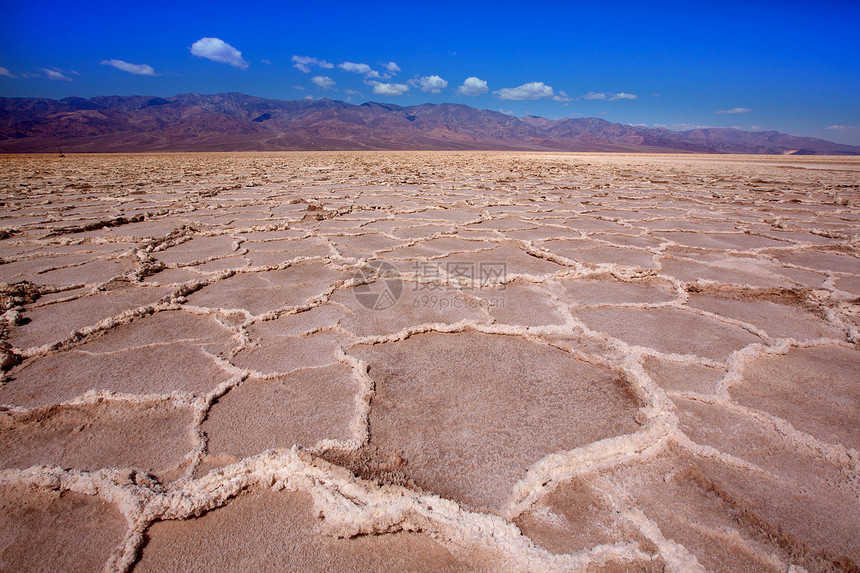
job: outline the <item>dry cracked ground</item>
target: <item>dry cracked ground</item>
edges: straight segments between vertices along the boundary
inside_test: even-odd
[[[0,391],[0,570],[9,571],[367,571],[859,571],[860,553],[860,160],[845,158],[371,152],[0,157],[0,266],[3,382]]]

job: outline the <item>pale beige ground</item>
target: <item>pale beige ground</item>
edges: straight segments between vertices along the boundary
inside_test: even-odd
[[[860,554],[860,159],[842,158],[382,152],[79,156],[0,156],[0,356],[0,570],[7,571],[331,571],[859,571]]]

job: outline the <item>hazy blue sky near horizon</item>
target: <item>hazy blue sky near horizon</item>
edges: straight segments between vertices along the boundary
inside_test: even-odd
[[[689,2],[476,2],[440,0],[426,4],[383,2],[184,2],[162,3],[73,2],[5,3],[0,12],[0,97],[48,97],[236,92],[277,99],[330,98],[353,102],[380,101],[405,105],[452,102],[519,115],[530,114],[553,118],[595,116],[616,122],[682,129],[703,126],[774,130],[860,145],[860,2],[721,2],[705,5]]]

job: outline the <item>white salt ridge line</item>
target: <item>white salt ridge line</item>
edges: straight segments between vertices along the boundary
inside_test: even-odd
[[[831,238],[839,240],[846,240],[850,242],[856,242],[858,239],[858,235],[853,235],[841,233],[833,231],[829,231],[816,228],[813,228],[808,230],[809,233],[827,238]]]
[[[166,269],[184,269],[203,265],[212,262],[220,261],[226,259],[236,259],[243,258],[243,253],[233,253],[228,255],[215,255],[204,259],[194,260],[189,262],[173,263],[169,263],[156,259],[158,261],[163,263]],[[246,260],[246,267],[236,267],[235,269],[238,273],[240,269],[247,269],[251,263]]]
[[[728,409],[763,423],[767,423],[775,433],[785,438],[788,442],[798,446],[802,446],[814,456],[848,469],[850,478],[860,481],[860,451],[843,445],[826,442],[799,430],[786,420],[765,412],[760,411],[731,402],[720,403]]]
[[[784,262],[774,258],[769,258],[773,264],[790,269],[805,271],[818,274],[823,274],[828,276],[832,274],[849,276],[849,277],[857,275],[842,271],[830,270],[824,270],[807,267],[794,263]],[[852,253],[841,250],[837,248],[824,248],[820,245],[816,245],[807,249],[788,249],[791,253],[810,250],[827,254],[835,254],[848,257],[852,257],[858,260],[858,268],[860,268],[860,259]]]
[[[826,309],[825,319],[837,328],[841,329],[844,333],[847,341],[853,344],[860,344],[860,328],[846,317],[858,314],[860,310],[860,305],[854,304],[839,303]]]
[[[677,429],[678,423],[672,403],[665,394],[651,379],[642,367],[639,358],[633,353],[629,353],[620,366],[613,366],[600,357],[595,360],[621,373],[627,379],[634,394],[641,403],[636,418],[644,426],[632,434],[604,439],[570,451],[551,453],[531,466],[527,472],[526,477],[515,484],[505,514],[512,519],[525,511],[544,495],[553,490],[563,481],[600,467],[610,467],[629,460],[631,456],[646,455],[647,450],[654,454]]]
[[[53,343],[49,343],[40,347],[34,347],[26,349],[15,349],[22,357],[27,358],[40,355],[44,355],[51,351],[65,349],[73,345],[85,342],[92,335],[129,323],[136,318],[150,315],[160,311],[175,308],[174,301],[182,299],[187,295],[215,281],[231,276],[232,272],[228,271],[217,274],[209,280],[194,280],[183,283],[173,292],[166,295],[158,302],[129,309],[92,325],[81,328],[71,333],[66,337]]]
[[[743,553],[757,561],[761,567],[768,567],[774,570],[785,570],[787,565],[773,553],[764,551],[754,546],[750,542],[743,538],[737,530],[729,528],[723,528],[717,529],[704,526],[692,521],[684,519],[685,525],[693,530],[698,532],[705,536],[722,541],[723,544],[733,546],[738,549]],[[789,565],[789,573],[794,565]]]
[[[709,261],[699,260],[681,256],[677,253],[673,253],[667,257],[680,261],[710,268],[715,270],[730,271],[734,269],[729,266],[724,266]],[[697,280],[688,284],[717,285],[726,285],[743,289],[754,289],[761,288],[754,285],[739,283],[722,282],[711,279],[698,278]],[[801,283],[782,275],[776,275],[768,269],[761,269],[777,280],[783,280],[791,282],[798,288],[808,288],[806,284]],[[821,274],[820,271],[811,271],[811,269],[801,269]],[[662,262],[658,260],[660,268],[662,271]],[[741,271],[750,275],[752,271]],[[773,264],[769,263],[766,265],[773,268]]]
[[[381,258],[399,261],[419,261],[424,262],[435,261],[460,254],[469,255],[485,252],[489,252],[495,249],[497,244],[492,245],[494,246],[481,249],[469,250],[454,250],[440,253],[436,255],[425,256],[418,259],[414,256],[404,257],[385,257],[385,255],[394,251],[401,247],[394,248],[387,250],[382,250],[377,253],[375,252],[370,258],[377,259]],[[462,239],[461,237],[453,236],[452,238]],[[408,246],[402,248],[410,248]],[[425,242],[423,239],[421,242]],[[487,242],[493,242],[488,240]]]
[[[738,404],[731,400],[728,392],[706,395],[689,392],[674,393],[681,397],[723,407],[731,411],[741,414],[748,420],[755,422],[760,428],[773,433],[795,447],[804,450],[807,454],[843,468],[847,468],[860,481],[860,451],[843,445],[826,442],[797,429],[788,421],[768,413]],[[771,355],[784,355],[791,347],[804,348],[813,348],[825,346],[837,346],[851,349],[850,345],[833,341],[821,341],[809,344],[786,342],[785,346],[776,348],[764,347],[755,350],[750,355],[760,357]],[[735,382],[742,379],[737,370],[732,370],[730,375],[725,376]],[[741,356],[739,363],[745,358]]]
[[[161,302],[130,309],[114,316],[105,319],[93,325],[76,330],[66,337],[55,342],[46,344],[42,346],[23,349],[16,348],[15,351],[24,358],[29,358],[46,355],[52,351],[63,350],[85,341],[94,334],[104,332],[119,326],[131,323],[133,319],[151,315],[160,310],[165,310],[170,307],[169,303]]]
[[[605,343],[617,350],[620,355],[625,356],[635,355],[640,357],[647,356],[666,360],[680,364],[701,364],[710,367],[718,367],[723,366],[724,362],[713,360],[693,354],[679,354],[662,352],[649,347],[629,344],[620,339],[609,335],[601,331],[592,330],[579,320],[574,318],[573,322],[576,330],[575,334],[580,334],[592,340]]]
[[[220,367],[221,364],[225,368],[230,368],[238,370],[248,377],[252,377],[256,379],[271,381],[280,379],[302,371],[320,369],[335,365],[339,362],[336,354],[336,350],[333,350],[330,362],[312,366],[298,366],[292,369],[279,371],[265,372],[260,371],[249,368],[238,368],[228,361],[212,355],[208,355],[215,360]],[[303,338],[306,336],[302,335],[288,338]],[[253,346],[248,347],[253,349]]]
[[[713,391],[714,395],[726,400],[731,400],[728,391],[732,385],[744,382],[742,372],[745,364],[755,358],[765,358],[769,356],[781,356],[787,354],[791,348],[814,348],[828,346],[835,346],[854,350],[858,350],[850,341],[846,342],[831,338],[822,338],[802,340],[790,338],[778,338],[766,345],[754,343],[736,351],[730,354],[727,363],[729,370],[725,376],[716,384]]]
[[[384,343],[403,341],[415,335],[431,332],[444,333],[455,333],[471,331],[487,334],[512,335],[520,337],[531,342],[538,342],[547,346],[548,342],[538,337],[540,335],[568,334],[567,326],[563,325],[541,326],[526,326],[499,324],[484,324],[471,319],[462,319],[453,323],[433,322],[405,327],[393,333],[377,335],[357,336],[353,345],[372,345]]]
[[[794,444],[803,443],[817,457],[829,460],[841,465],[852,467],[855,474],[860,470],[860,452],[841,445],[836,446],[822,442],[813,437],[796,430],[786,420],[737,405],[726,400],[718,402],[724,406],[740,412],[747,416],[760,416],[768,420],[779,434],[792,438]],[[562,454],[551,454],[533,465],[529,472],[534,471],[534,476],[526,477],[535,492],[539,492],[533,484],[538,483],[544,488],[551,483],[554,478],[560,481],[577,475],[576,468],[566,468],[560,471],[558,477],[552,475],[556,468],[564,465],[566,456],[576,462],[580,461],[583,450],[608,441],[604,440],[583,448]],[[672,412],[667,434],[671,433],[680,444],[698,454],[707,457],[718,457],[723,463],[764,474],[775,479],[779,479],[760,467],[712,448],[696,444],[677,428],[677,418]],[[631,370],[640,381],[644,381],[662,395],[660,399],[666,401],[665,393],[655,385],[641,368],[640,361],[635,361],[634,354],[642,355],[639,347],[628,347],[630,358],[627,365],[635,363]],[[738,357],[731,366],[738,369],[745,355],[755,355],[765,352],[779,353],[779,349],[774,349],[760,345],[752,345],[756,348],[747,347],[732,354]],[[521,507],[512,507],[513,515],[518,515],[537,500],[537,497]],[[792,343],[798,345],[797,341],[786,340],[784,353]],[[833,340],[818,340],[819,345],[833,344]],[[516,484],[515,491],[522,486],[524,480]],[[623,442],[625,437],[608,439]],[[731,371],[723,380],[732,379]],[[544,468],[544,464],[549,464],[551,469]],[[564,472],[572,471],[569,476]]]
[[[196,396],[188,392],[174,391],[168,394],[131,394],[115,392],[108,390],[90,390],[83,394],[66,401],[44,406],[27,408],[16,406],[4,406],[9,412],[21,414],[56,408],[83,406],[92,406],[104,403],[127,403],[141,405],[166,404],[175,409],[188,408],[192,410],[193,420],[188,429],[195,445],[183,457],[177,464],[161,471],[160,473],[167,474],[187,464],[189,468],[184,477],[176,480],[179,485],[190,478],[199,464],[201,454],[205,448],[206,442],[200,427],[215,399],[227,392],[233,386],[238,385],[237,381],[231,380],[221,384],[206,396]],[[139,471],[131,467],[128,471]]]
[[[100,351],[91,351],[80,348],[75,349],[78,353],[92,357],[99,357],[119,355],[129,351],[140,351],[148,349],[153,349],[165,347],[177,344],[193,344],[201,347],[215,343],[203,338],[189,338],[187,339],[175,339],[163,342],[156,342],[135,346],[128,346],[118,350]]]
[[[96,260],[109,260],[106,255],[111,254],[120,257],[133,255],[134,247],[128,249],[117,253],[105,253],[101,251],[90,249],[88,250],[84,249],[76,251],[66,251],[62,253],[30,252],[20,253],[11,257],[2,257],[7,263],[37,260],[42,258],[55,257],[75,257],[85,255],[95,255],[94,258],[82,263],[71,264],[64,267],[56,267],[54,270],[61,268],[68,268]],[[41,271],[36,273],[41,275]],[[73,247],[78,245],[69,245]]]
[[[797,430],[787,421],[772,415],[742,406],[723,398],[692,393],[671,393],[677,396],[711,405],[718,406],[742,415],[762,430],[771,434],[784,443],[809,456],[826,462],[848,472],[843,483],[860,495],[860,452],[856,449],[821,441],[813,436]],[[679,430],[675,438],[681,446],[702,457],[716,458],[728,465],[762,474],[776,481],[787,481],[753,463],[720,451],[713,447],[696,443]]]
[[[208,437],[202,429],[203,424],[208,416],[214,403],[230,391],[244,383],[249,376],[247,372],[234,366],[228,362],[216,356],[206,353],[217,365],[230,374],[231,378],[221,383],[204,396],[195,398],[193,406],[195,410],[195,415],[191,430],[196,440],[196,446],[182,458],[184,462],[180,462],[179,466],[187,462],[188,466],[184,475],[175,482],[175,486],[181,486],[194,478],[194,473],[202,462],[208,447]]]
[[[774,339],[764,330],[751,323],[693,307],[676,305],[675,308],[691,314],[707,318],[728,325],[737,327],[763,340],[769,345]]]
[[[562,483],[579,475],[613,467],[620,464],[649,455],[649,450],[659,450],[662,442],[671,435],[671,426],[664,419],[655,417],[646,423],[644,427],[631,434],[602,439],[579,448],[565,452],[549,454],[531,466],[527,471],[525,477],[514,484],[510,498],[505,504],[502,514],[505,518],[512,521],[527,511],[542,498],[556,489]]]
[[[733,455],[723,452],[712,446],[699,444],[691,439],[685,433],[680,430],[673,431],[673,442],[685,450],[700,458],[716,460],[729,467],[732,467],[757,474],[777,483],[784,487],[793,488],[797,486],[794,483],[784,479],[770,472],[758,465]]]
[[[169,404],[175,408],[195,407],[198,398],[189,392],[175,391],[168,394],[131,394],[102,389],[91,389],[84,393],[65,401],[40,406],[26,407],[14,405],[1,405],[6,411],[16,414],[24,414],[41,410],[48,410],[55,408],[95,405],[112,402],[137,404],[141,405],[158,404]]]
[[[368,444],[370,439],[370,424],[371,402],[375,394],[375,382],[368,374],[368,367],[366,363],[352,356],[346,354],[342,348],[338,347],[336,351],[338,361],[350,367],[352,371],[352,375],[358,387],[358,391],[354,394],[355,412],[349,426],[353,438],[347,441],[328,439],[321,440],[312,448],[318,452],[334,449],[342,449],[350,451],[355,451]]]
[[[628,436],[608,438],[568,452],[550,454],[537,462],[528,470],[525,478],[514,485],[512,497],[504,514],[511,519],[524,511],[546,492],[546,486],[568,479],[596,464],[619,463],[628,457],[631,452],[642,452],[669,435],[670,429],[677,427],[677,420],[673,413],[666,411],[668,400],[660,389],[651,380],[638,363],[628,361],[625,365],[627,378],[633,378],[632,389],[643,405],[639,410],[647,421],[644,428]],[[453,324],[431,323],[406,328],[394,334],[369,336],[357,339],[356,344],[375,344],[405,340],[413,335],[428,332],[450,333],[467,331],[518,336],[532,342],[547,344],[545,340],[535,337],[537,333],[545,334],[568,333],[567,325],[559,327],[527,327],[503,325],[484,325],[464,319]],[[600,364],[606,361],[596,359]]]
[[[143,532],[151,520],[145,518],[144,511],[147,501],[163,494],[160,486],[145,474],[132,470],[117,470],[109,469],[96,472],[88,472],[76,470],[66,470],[57,467],[36,466],[23,470],[0,470],[0,484],[25,483],[31,486],[49,490],[70,491],[90,496],[95,496],[115,506],[126,519],[128,529],[120,545],[114,549],[103,569],[106,573],[127,572],[136,560],[138,550],[144,541]]]

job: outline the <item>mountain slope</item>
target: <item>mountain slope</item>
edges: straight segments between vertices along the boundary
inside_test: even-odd
[[[552,120],[532,116],[520,118],[458,104],[425,104],[408,107],[370,102],[358,106],[328,99],[288,101],[260,98],[237,93],[209,95],[183,94],[167,98],[152,96],[99,96],[88,99],[73,97],[57,100],[38,98],[0,98],[0,152],[55,152],[58,146],[69,152],[312,150],[426,149],[453,150],[459,149],[646,152],[860,154],[860,147],[772,132],[749,132],[725,128],[701,129],[683,132],[618,124],[595,118]]]

